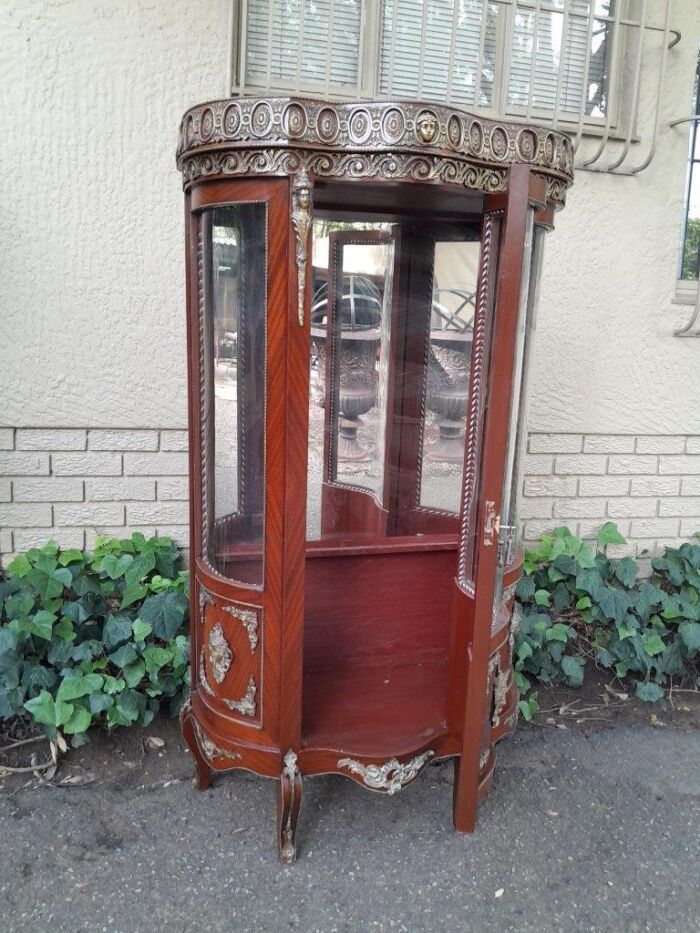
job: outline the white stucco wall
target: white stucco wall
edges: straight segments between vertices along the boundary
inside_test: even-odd
[[[1,191],[4,214],[0,284],[0,369],[2,385],[0,424],[22,426],[183,427],[186,422],[183,235],[181,183],[174,162],[178,124],[184,108],[202,99],[225,94],[228,0],[99,0],[5,0],[0,6],[0,82],[3,114]]]
[[[96,4],[86,1],[7,0],[3,5],[0,84],[3,88],[3,274],[0,278],[1,425],[179,427],[185,424],[184,319],[182,208],[179,179],[174,167],[174,147],[179,117],[188,104],[224,93],[228,0],[113,0]],[[673,18],[684,38],[669,56],[658,152],[649,170],[633,178],[579,172],[567,206],[547,244],[531,398],[531,426],[538,431],[693,433],[700,425],[700,342],[671,336],[681,310],[672,304],[685,174],[688,125],[672,130],[662,124],[689,111],[695,59],[700,38],[700,8],[695,0],[676,0]]]
[[[697,433],[700,428],[700,340],[674,338],[673,330],[691,311],[673,304],[683,206],[690,123],[671,130],[667,124],[674,118],[690,115],[694,72],[700,38],[700,4],[695,0],[677,0],[673,6],[673,24],[683,32],[682,41],[669,52],[657,152],[648,169],[633,177],[578,172],[565,209],[557,218],[557,228],[547,243],[533,371],[531,425],[533,430],[614,433]],[[647,84],[641,107],[641,125],[648,132],[654,102]],[[644,142],[630,155],[629,164],[639,162],[649,147]]]

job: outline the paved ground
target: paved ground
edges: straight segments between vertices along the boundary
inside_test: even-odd
[[[501,745],[494,790],[483,806],[476,835],[455,835],[450,824],[452,770],[448,763],[429,768],[417,782],[392,799],[369,793],[338,777],[307,780],[300,827],[300,861],[285,869],[278,864],[273,847],[273,783],[242,772],[217,779],[214,789],[200,794],[190,785],[191,763],[172,724],[159,722],[148,731],[166,739],[164,751],[143,751],[140,738],[98,741],[91,751],[67,760],[58,776],[84,775],[92,760],[94,781],[84,786],[0,786],[0,930],[5,931],[349,931],[647,931],[698,931],[700,923],[700,733],[628,725],[594,733],[526,728]]]

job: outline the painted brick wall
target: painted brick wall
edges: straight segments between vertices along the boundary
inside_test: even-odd
[[[638,554],[683,541],[700,529],[700,435],[675,435],[665,436],[531,433],[524,471],[525,475],[520,511],[525,541],[532,541],[558,525],[566,525],[581,537],[593,538],[604,521],[614,520],[631,545],[629,550]]]
[[[188,545],[187,431],[181,430],[133,430],[0,428],[0,556],[6,562],[10,555],[54,538],[65,546],[90,546],[97,534],[125,535],[134,531],[171,536],[184,550]],[[532,542],[558,525],[566,525],[583,538],[594,538],[603,522],[613,519],[630,542],[629,551],[639,554],[683,541],[700,529],[700,435],[653,436],[531,433],[520,510],[525,542]]]
[[[185,550],[188,545],[188,477],[187,432],[183,430],[129,430],[0,428],[0,556],[4,563],[11,554],[44,543],[51,537],[64,546],[89,547],[99,533],[121,537],[134,531],[171,536]]]

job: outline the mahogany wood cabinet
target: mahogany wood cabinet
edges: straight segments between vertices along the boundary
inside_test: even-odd
[[[520,572],[515,526],[525,372],[543,237],[573,178],[569,138],[535,126],[499,123],[433,104],[236,98],[197,105],[182,118],[177,158],[185,190],[190,460],[192,690],[181,716],[182,730],[197,764],[199,788],[208,786],[212,772],[243,768],[277,780],[277,838],[282,861],[294,860],[303,777],[337,772],[375,792],[394,795],[437,759],[454,758],[454,826],[471,832],[478,804],[492,782],[495,742],[515,728],[517,712],[511,657],[515,626],[512,597]]]

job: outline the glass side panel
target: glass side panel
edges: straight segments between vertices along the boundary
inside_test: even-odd
[[[466,447],[462,495],[461,528],[460,533],[461,541],[458,577],[466,587],[473,590],[476,553],[476,527],[481,481],[481,463],[484,440],[483,435],[484,417],[488,401],[488,378],[499,259],[499,249],[502,215],[501,211],[485,214],[480,258],[479,283],[472,335],[472,352],[469,366],[482,375],[474,384],[475,397],[470,397],[465,434]]]
[[[500,611],[504,573],[514,560],[517,546],[517,508],[523,480],[523,460],[527,437],[527,406],[528,372],[536,312],[545,229],[534,225],[534,211],[530,209],[524,244],[524,255],[515,362],[513,377],[513,390],[511,402],[510,425],[501,510],[500,547],[495,589],[494,616]]]
[[[476,241],[439,241],[435,244],[426,390],[423,417],[420,495],[421,507],[459,514],[464,457],[465,425],[469,391],[469,379],[480,243]]]
[[[259,586],[263,583],[266,283],[266,204],[254,201],[204,211],[201,221],[201,299],[200,303],[202,403],[201,417],[202,463],[203,554],[214,570],[239,582]]]

